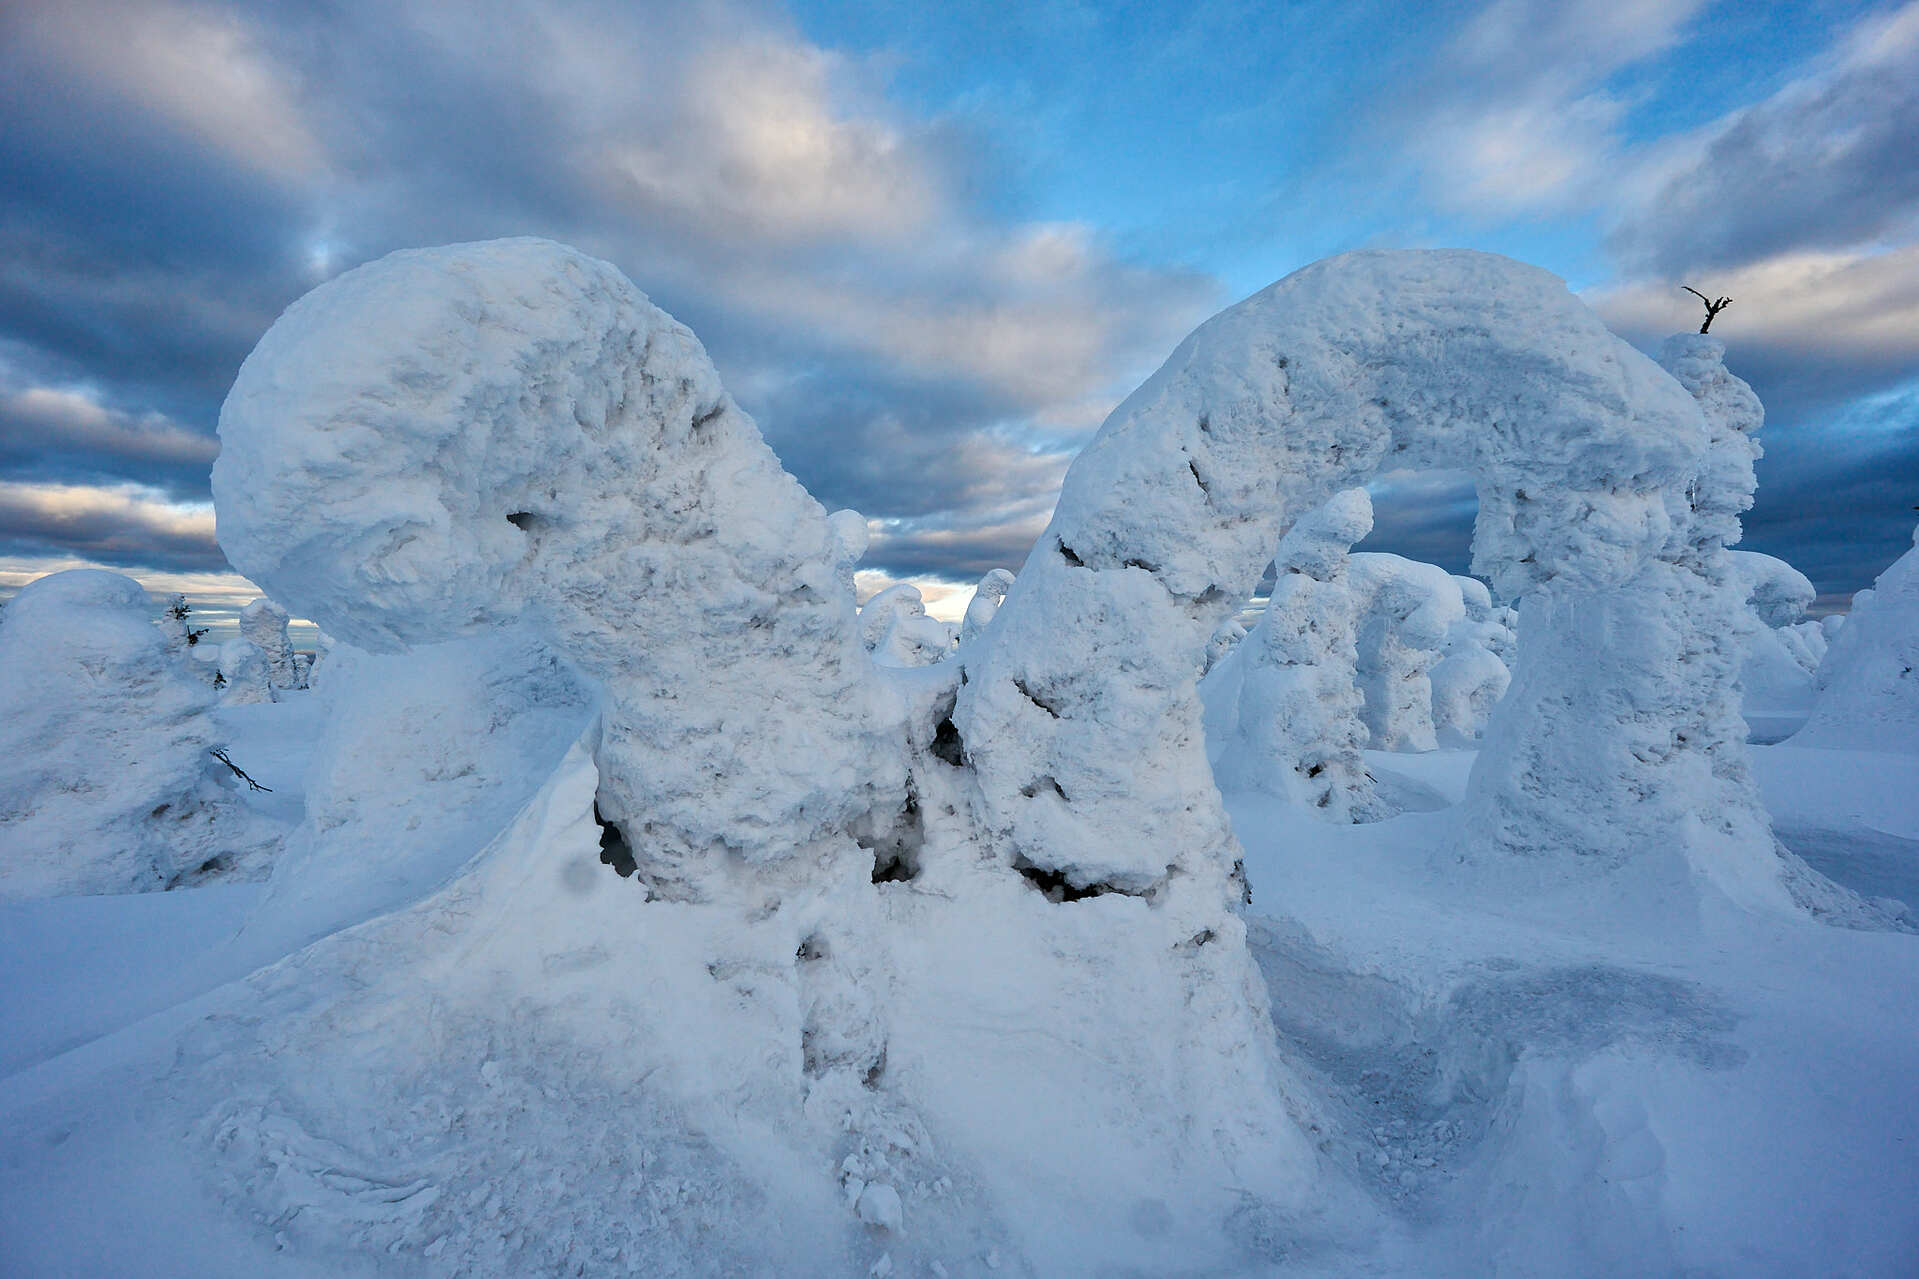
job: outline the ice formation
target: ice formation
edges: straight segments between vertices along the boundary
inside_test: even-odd
[[[261,598],[251,602],[241,610],[239,620],[240,634],[259,650],[264,660],[269,687],[275,691],[303,689],[307,683],[305,666],[291,644],[288,634],[289,614],[270,599]]]
[[[1819,686],[1807,724],[1792,740],[1794,744],[1842,749],[1919,753],[1919,530],[1915,530],[1914,545],[1879,576],[1870,592],[1857,593],[1849,620],[1836,634],[1819,671]],[[1859,597],[1870,595],[1863,606]]]
[[[1362,756],[1368,738],[1356,676],[1358,657],[1355,640],[1358,607],[1350,581],[1351,549],[1372,527],[1372,502],[1363,487],[1336,493],[1325,505],[1299,519],[1280,541],[1274,560],[1276,582],[1261,619],[1239,647],[1237,741],[1222,754],[1215,771],[1221,787],[1264,791],[1279,795],[1333,821],[1366,821],[1385,815]]]
[[[870,531],[864,518],[856,511],[842,508],[827,517],[833,548],[832,553],[837,577],[842,595],[850,601],[856,599],[855,577],[857,565],[869,547]]]
[[[647,883],[660,895],[703,897],[735,858],[757,864],[817,852],[904,782],[890,730],[877,722],[840,574],[845,536],[779,463],[723,388],[698,341],[605,263],[547,241],[521,239],[398,253],[333,280],[292,305],[242,367],[222,411],[213,485],[222,544],[236,568],[340,639],[375,652],[434,642],[524,618],[603,690],[600,809],[626,833]]]
[[[1358,679],[1370,748],[1393,751],[1425,751],[1437,748],[1433,714],[1434,691],[1429,672],[1440,659],[1453,627],[1467,617],[1461,590],[1454,577],[1436,566],[1385,553],[1354,554],[1348,579],[1354,604],[1358,655]]]
[[[1463,850],[1623,860],[1632,850],[1671,846],[1672,811],[1643,801],[1696,709],[1690,689],[1636,663],[1588,664],[1609,599],[1658,617],[1643,586],[1626,586],[1695,521],[1684,496],[1706,461],[1709,437],[1700,404],[1671,376],[1618,339],[1551,274],[1492,255],[1460,251],[1350,253],[1306,268],[1206,322],[1111,416],[1069,470],[1054,517],[995,621],[996,641],[970,661],[954,718],[976,772],[981,824],[1007,857],[1082,884],[1109,884],[1140,893],[1167,882],[1227,884],[1236,846],[1209,784],[1193,687],[1210,636],[1251,592],[1280,529],[1334,493],[1390,467],[1461,468],[1474,474],[1480,498],[1473,562],[1503,596],[1531,601],[1513,689],[1499,706],[1474,778]],[[1568,811],[1614,814],[1604,827],[1568,823]],[[1645,733],[1662,743],[1643,763],[1630,752]],[[1675,584],[1672,606],[1691,611],[1691,586]]]
[[[862,642],[880,665],[895,668],[914,668],[936,664],[951,654],[955,638],[954,627],[927,614],[918,588],[910,583],[899,583],[876,593],[860,611],[860,630]]]
[[[962,645],[971,644],[987,629],[1015,579],[1012,571],[1004,569],[992,569],[981,578],[964,614],[959,639]]]
[[[1449,626],[1441,658],[1429,671],[1432,700],[1432,720],[1438,745],[1460,749],[1476,745],[1511,679],[1508,661],[1516,644],[1507,610],[1494,605],[1488,587],[1478,579],[1454,575],[1465,615]]]
[[[133,579],[103,570],[70,570],[30,582],[0,613],[0,897],[0,899],[156,890],[225,872],[253,873],[261,849],[222,777],[227,770],[208,753],[218,743],[211,690],[193,674],[154,623],[146,594]]]

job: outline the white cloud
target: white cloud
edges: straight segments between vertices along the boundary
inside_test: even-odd
[[[103,454],[131,461],[181,465],[210,465],[219,448],[216,438],[188,430],[158,413],[130,414],[105,407],[83,391],[35,385],[0,397],[0,419],[17,435],[22,445],[49,452],[73,451]],[[0,454],[9,451],[0,445]]]

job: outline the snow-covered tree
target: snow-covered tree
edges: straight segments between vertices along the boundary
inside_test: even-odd
[[[1351,558],[1350,588],[1356,609],[1355,626],[1358,649],[1357,676],[1371,749],[1399,751],[1428,751],[1437,747],[1433,715],[1433,687],[1429,672],[1441,658],[1452,627],[1466,616],[1460,589],[1452,575],[1433,565],[1385,553],[1357,553]]]
[[[960,644],[968,645],[978,638],[988,627],[1015,579],[1011,570],[996,568],[985,574],[980,581],[963,617],[959,639]]]
[[[138,583],[117,573],[74,569],[30,582],[0,615],[0,899],[157,890],[219,874],[258,874],[265,854],[262,836],[224,783],[227,771],[208,752],[219,743],[212,715],[215,694],[170,651],[166,636],[152,624],[148,599]]]
[[[879,665],[897,668],[914,668],[935,665],[951,654],[955,640],[955,629],[951,624],[928,616],[918,588],[910,583],[898,583],[875,594],[861,610],[860,619],[862,641]]]
[[[1443,646],[1443,656],[1431,667],[1432,717],[1437,744],[1454,748],[1476,745],[1512,678],[1504,656],[1512,653],[1515,643],[1508,610],[1496,607],[1485,584],[1475,578],[1456,575],[1452,578],[1459,591],[1465,615],[1450,625]]]
[[[1877,578],[1872,589],[1855,594],[1850,617],[1834,638],[1818,671],[1818,688],[1807,725],[1792,739],[1795,745],[1919,754],[1919,530],[1915,530],[1914,544]]]
[[[1295,523],[1280,541],[1274,558],[1275,584],[1264,613],[1239,648],[1240,685],[1236,740],[1223,751],[1215,769],[1221,787],[1261,790],[1281,796],[1336,822],[1368,821],[1386,815],[1363,761],[1367,735],[1356,677],[1357,655],[1355,640],[1358,605],[1349,580],[1350,548],[1372,529],[1372,506],[1363,487],[1342,491]]]
[[[271,599],[261,598],[251,602],[240,611],[239,624],[241,635],[258,650],[264,663],[268,685],[274,691],[306,688],[305,673],[288,637],[289,614]]]

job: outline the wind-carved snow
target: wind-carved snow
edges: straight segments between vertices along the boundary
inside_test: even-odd
[[[879,665],[897,668],[913,668],[936,664],[951,655],[956,637],[953,625],[927,615],[918,587],[909,583],[899,583],[878,592],[860,610],[860,630],[862,642]]]
[[[236,568],[342,640],[376,652],[439,641],[524,618],[604,690],[601,811],[622,828],[653,891],[669,896],[708,896],[733,858],[752,864],[808,854],[904,784],[901,765],[861,678],[866,665],[839,582],[847,548],[823,511],[786,472],[720,383],[699,342],[605,263],[549,242],[523,239],[400,253],[329,282],[288,308],[244,363],[224,407],[213,483],[222,543]]]
[[[1356,619],[1358,604],[1350,581],[1351,547],[1372,528],[1372,505],[1364,488],[1344,490],[1296,522],[1279,543],[1274,559],[1275,585],[1258,623],[1238,646],[1237,740],[1222,752],[1215,769],[1221,788],[1265,791],[1285,797],[1332,821],[1367,821],[1389,812],[1377,798],[1362,755],[1368,739],[1357,676]]]
[[[215,876],[260,874],[270,840],[232,795],[229,770],[208,753],[220,743],[212,713],[216,697],[152,619],[151,607],[140,584],[118,573],[73,569],[32,581],[0,615],[0,785],[0,901],[60,895],[151,891]]]
[[[1795,745],[1919,753],[1919,530],[1915,530],[1914,544],[1877,578],[1871,590],[1857,593],[1849,621],[1838,630],[1818,670],[1818,689],[1806,727],[1792,738]]]
[[[964,614],[959,639],[960,644],[969,645],[986,631],[1014,580],[1014,575],[1010,570],[996,568],[985,574],[980,580]]]
[[[1828,645],[1823,629],[1816,623],[1801,620],[1817,594],[1808,578],[1785,561],[1755,552],[1730,551],[1731,565],[1742,585],[1747,615],[1741,619],[1742,660],[1739,675],[1742,713],[1751,731],[1763,740],[1785,735],[1782,729],[1798,728],[1810,711],[1813,694],[1813,676]]]

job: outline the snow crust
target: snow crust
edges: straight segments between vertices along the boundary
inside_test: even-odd
[[[208,750],[219,745],[214,695],[154,623],[150,604],[138,582],[102,570],[69,570],[30,582],[0,613],[0,807],[0,901],[60,895],[151,891],[221,874],[259,874],[265,851]]]
[[[731,856],[752,864],[807,854],[904,783],[890,729],[876,722],[843,578],[845,535],[775,460],[753,424],[724,391],[699,342],[607,264],[546,240],[518,239],[396,253],[327,282],[287,309],[244,363],[222,411],[213,485],[222,544],[236,568],[340,639],[375,652],[440,641],[523,618],[604,691],[601,810],[623,828],[655,892],[680,896],[708,894]]]

